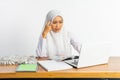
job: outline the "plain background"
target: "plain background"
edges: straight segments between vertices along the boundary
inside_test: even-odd
[[[112,45],[113,49],[111,53],[109,54],[112,56],[119,56],[120,54],[120,35],[119,37],[120,31],[120,1],[118,0],[0,0],[0,56],[11,55],[35,55],[35,51],[37,46],[39,37],[44,23],[47,12],[53,9],[61,10],[64,15],[64,25],[68,31],[69,31],[76,35],[77,39],[82,43],[101,42],[110,42]]]

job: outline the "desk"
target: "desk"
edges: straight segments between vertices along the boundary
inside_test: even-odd
[[[15,72],[17,66],[16,65],[12,65],[0,66],[0,78],[120,78],[120,67],[120,63],[118,64],[116,63],[120,62],[120,58],[120,57],[112,57],[111,59],[110,57],[108,64],[106,64],[94,66],[84,68],[76,69],[75,68],[66,70],[56,71],[48,72],[44,70],[41,66],[38,67],[38,71],[36,72]],[[119,66],[113,66],[115,65],[119,65]]]

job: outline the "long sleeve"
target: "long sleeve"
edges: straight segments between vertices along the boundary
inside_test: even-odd
[[[70,42],[71,44],[75,50],[77,50],[78,53],[80,53],[81,48],[82,44],[79,43],[81,42],[77,39],[78,38],[74,36],[76,35],[74,35],[70,33],[69,32]]]
[[[42,34],[39,39],[38,45],[36,51],[37,58],[38,57],[47,57],[46,51],[47,53],[46,46],[46,39],[42,38]]]

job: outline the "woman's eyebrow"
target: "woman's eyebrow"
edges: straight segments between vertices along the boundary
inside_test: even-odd
[[[60,20],[58,21],[62,21],[64,20]]]

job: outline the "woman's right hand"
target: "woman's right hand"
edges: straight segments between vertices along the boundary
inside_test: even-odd
[[[48,32],[52,30],[51,27],[50,21],[48,21],[47,24],[46,24],[43,32],[42,35],[43,38],[46,38]]]

